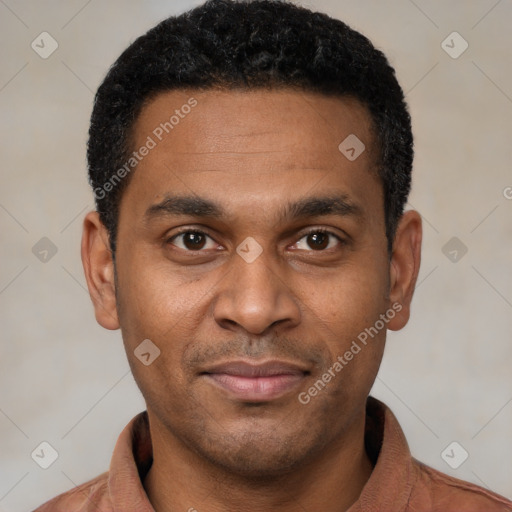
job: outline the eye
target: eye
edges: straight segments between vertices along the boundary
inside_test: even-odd
[[[209,235],[201,231],[195,230],[185,230],[168,239],[166,242],[186,251],[199,251],[203,249],[213,249],[216,245]],[[208,240],[212,241],[212,245],[208,248]]]
[[[336,244],[342,245],[344,242],[339,236],[329,231],[321,229],[316,229],[307,233],[295,244],[295,248],[303,250],[323,251],[327,249],[330,249],[336,246]],[[305,247],[306,244],[310,247]],[[301,241],[305,240],[305,242]]]

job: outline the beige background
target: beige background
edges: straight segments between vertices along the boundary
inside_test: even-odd
[[[370,37],[389,57],[404,88],[411,109],[416,140],[414,186],[410,202],[424,217],[425,236],[422,267],[411,320],[403,331],[389,335],[385,358],[372,394],[388,403],[401,422],[415,457],[447,473],[483,485],[512,498],[512,271],[512,149],[512,4],[511,0],[433,1],[310,0],[303,4],[341,18]],[[94,204],[86,179],[85,145],[94,91],[123,48],[161,19],[198,3],[191,1],[28,1],[0,0],[0,116],[1,156],[0,221],[2,237],[0,260],[1,355],[0,360],[0,511],[27,511],[51,497],[106,470],[116,437],[130,418],[145,407],[129,371],[119,332],[105,331],[96,324],[86,288],[79,253],[82,217]],[[48,441],[60,455],[50,469],[42,470],[31,458],[31,452],[43,441]],[[470,457],[457,469],[450,469],[440,454],[454,440],[468,451]],[[60,46],[48,59],[41,59],[30,44],[42,31],[48,31]],[[467,50],[455,60],[440,45],[455,30],[470,44]],[[42,237],[48,237],[59,251],[44,264],[31,251]],[[458,262],[451,262],[441,249],[455,236],[469,249]],[[447,42],[457,50],[461,42]]]

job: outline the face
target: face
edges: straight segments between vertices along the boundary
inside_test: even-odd
[[[391,260],[387,250],[382,186],[375,172],[374,141],[369,113],[356,101],[294,91],[182,91],[163,92],[145,106],[135,126],[134,149],[149,148],[133,172],[121,201],[116,259],[117,279],[114,283],[106,233],[94,212],[86,218],[83,243],[84,264],[99,323],[112,330],[120,326],[133,375],[145,398],[152,426],[172,441],[219,466],[250,475],[271,475],[295,468],[343,440],[364,414],[365,401],[380,365],[387,329],[400,329],[405,323],[419,263],[420,223],[414,212],[402,218]],[[358,157],[358,148],[340,151],[340,143],[354,134],[366,147]]]

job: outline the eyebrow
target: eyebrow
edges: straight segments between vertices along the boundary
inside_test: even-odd
[[[316,197],[306,197],[295,202],[284,204],[279,213],[279,217],[284,220],[334,215],[345,217],[350,216],[362,216],[363,210],[360,206],[350,200],[345,194]],[[164,200],[149,207],[144,214],[144,221],[148,223],[155,219],[170,216],[187,216],[219,219],[223,217],[227,217],[227,213],[221,205],[211,200],[195,196],[166,196]]]

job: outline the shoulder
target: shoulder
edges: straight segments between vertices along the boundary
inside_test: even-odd
[[[37,508],[34,512],[96,512],[100,510],[103,512],[110,512],[110,500],[108,490],[108,477],[109,473],[105,472],[97,477],[70,490],[54,498]]]
[[[432,512],[512,512],[512,502],[504,497],[475,484],[452,477],[428,466],[413,458],[414,464],[418,472],[418,476],[415,487],[415,494],[420,494],[425,502],[430,502]]]

